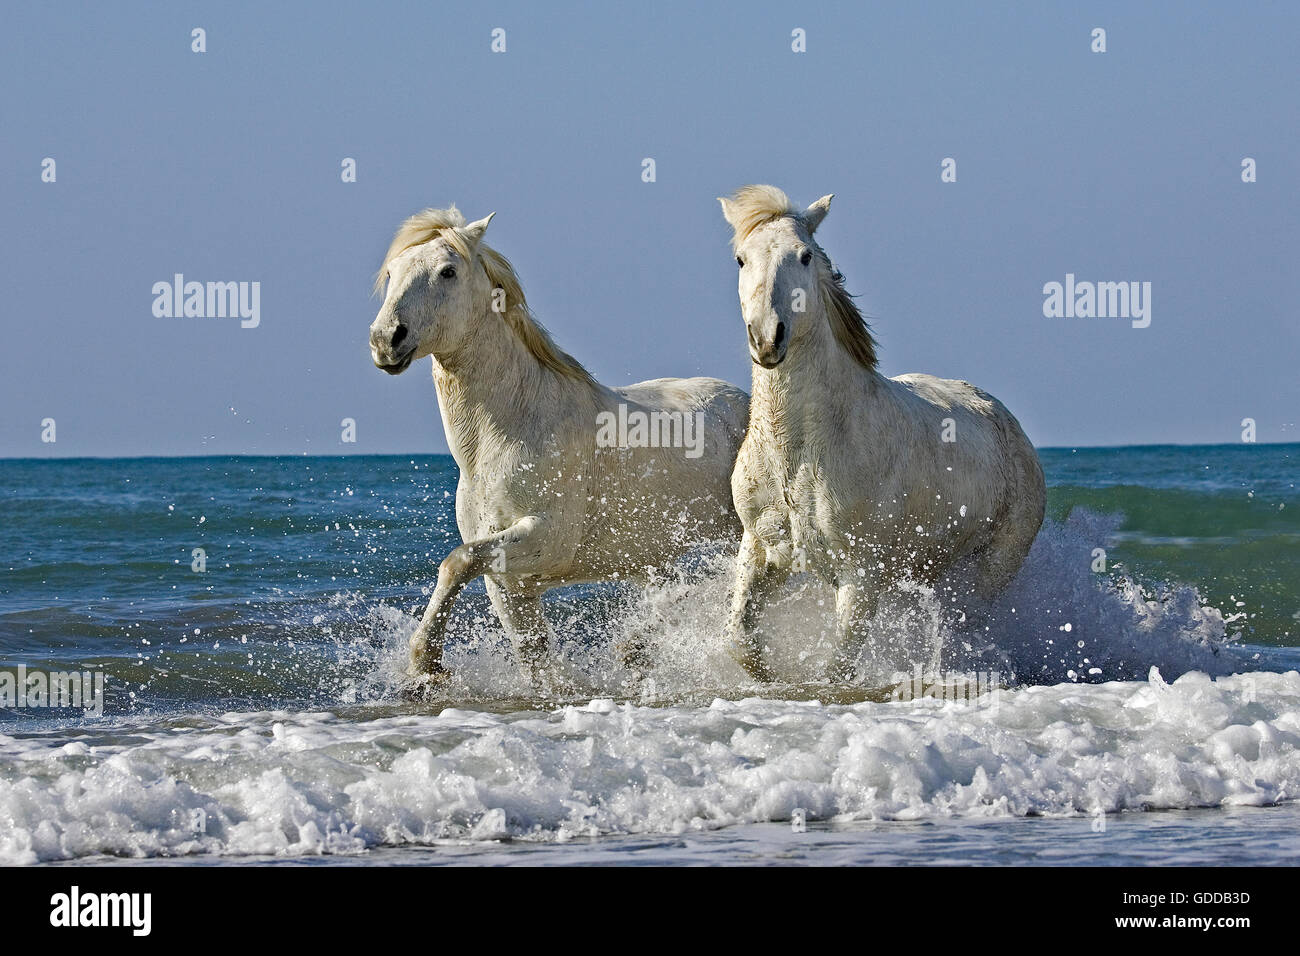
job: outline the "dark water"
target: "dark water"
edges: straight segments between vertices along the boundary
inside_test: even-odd
[[[176,705],[219,697],[229,706],[330,696],[349,675],[337,649],[367,638],[350,610],[358,598],[408,608],[417,606],[442,557],[459,542],[454,520],[455,465],[449,457],[226,458],[0,462],[0,494],[9,516],[0,546],[3,612],[0,618],[0,656],[34,666],[77,664],[85,669],[103,668],[134,688],[138,698]],[[203,549],[202,571],[195,571],[195,549]]]
[[[460,541],[454,522],[455,463],[448,456],[322,458],[232,458],[0,461],[0,495],[6,514],[0,542],[0,658],[11,664],[105,670],[135,695],[115,704],[181,706],[216,700],[229,707],[336,700],[341,688],[363,679],[374,660],[358,652],[372,635],[376,604],[407,612],[423,606],[439,560]],[[1153,586],[1165,581],[1192,585],[1231,621],[1230,629],[1252,644],[1294,646],[1300,621],[1300,445],[1042,450],[1049,486],[1049,516],[1063,517],[1076,507],[1125,516],[1107,547],[1109,567]],[[194,571],[194,549],[204,549],[204,571]]]

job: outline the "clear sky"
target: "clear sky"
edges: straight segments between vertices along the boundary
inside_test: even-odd
[[[487,240],[514,261],[537,317],[603,381],[614,385],[664,375],[717,375],[748,387],[750,374],[727,229],[714,198],[750,181],[778,184],[800,203],[837,194],[819,238],[872,318],[886,375],[918,370],[972,381],[1003,399],[1038,445],[1238,442],[1244,417],[1255,418],[1260,442],[1300,440],[1300,347],[1295,288],[1300,232],[1300,6],[1292,3],[988,3],[700,4],[661,0],[642,4],[66,3],[9,5],[0,28],[0,268],[4,282],[0,456],[401,453],[446,451],[427,360],[394,379],[370,365],[371,279],[397,222],[423,206],[457,203],[471,220],[497,210]],[[179,273],[198,281],[260,281],[260,325],[245,330],[237,319],[155,318],[152,286]],[[1151,282],[1151,326],[1138,329],[1125,319],[1044,317],[1044,284],[1077,280]],[[356,444],[341,443],[342,418],[356,419]],[[956,159],[957,182],[941,183],[941,161]],[[57,442],[41,443],[44,418],[56,419]],[[341,162],[356,159],[357,182],[341,182]],[[1242,182],[1242,158],[1256,160],[1257,182]],[[193,28],[206,30],[206,53],[191,52]],[[505,29],[506,53],[491,52],[492,29]],[[793,29],[806,30],[806,53],[791,51]],[[1096,27],[1106,29],[1106,53],[1091,52]],[[645,157],[656,160],[656,182],[641,181]],[[44,158],[55,159],[56,182],[41,181]]]

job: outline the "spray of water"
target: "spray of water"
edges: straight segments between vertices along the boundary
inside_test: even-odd
[[[990,607],[974,607],[958,584],[944,582],[933,588],[909,583],[882,597],[859,668],[858,696],[885,698],[898,679],[920,667],[928,673],[997,672],[1006,685],[1144,679],[1154,665],[1170,678],[1192,670],[1218,675],[1249,669],[1249,660],[1233,645],[1220,610],[1207,606],[1192,585],[1146,585],[1125,575],[1094,571],[1093,549],[1109,540],[1123,519],[1076,509],[1066,521],[1046,523],[1016,580]],[[561,661],[568,695],[668,702],[709,695],[834,696],[851,690],[820,685],[834,646],[834,594],[812,575],[796,576],[770,604],[760,631],[781,682],[773,688],[754,685],[722,648],[733,554],[717,548],[700,553],[645,585],[610,585],[559,592],[546,606],[553,633],[551,652]],[[509,641],[482,594],[466,594],[451,624],[445,661],[456,676],[444,693],[452,700],[523,700],[536,695],[518,673]],[[402,692],[407,640],[416,623],[407,611],[349,595],[336,600],[360,621],[366,640],[339,643],[340,673],[347,674],[344,691],[366,700],[390,700]],[[644,658],[630,666],[625,659],[629,647],[644,647]]]

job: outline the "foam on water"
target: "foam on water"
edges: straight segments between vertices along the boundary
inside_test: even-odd
[[[437,714],[358,719],[323,713],[258,712],[137,726],[120,723],[67,735],[0,736],[0,863],[22,863],[109,854],[132,856],[208,854],[357,854],[372,846],[511,839],[553,841],[615,833],[683,833],[755,821],[786,820],[800,807],[809,818],[841,821],[1096,814],[1123,810],[1272,804],[1300,795],[1300,673],[1258,673],[1219,679],[1194,672],[1168,684],[1154,670],[1149,681],[1025,687],[958,703],[918,701],[839,705],[753,698],[695,707],[646,707],[599,698],[585,705],[506,715],[451,708]]]

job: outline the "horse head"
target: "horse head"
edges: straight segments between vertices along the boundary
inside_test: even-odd
[[[376,280],[376,291],[386,286],[384,301],[370,328],[369,341],[373,363],[388,374],[401,374],[416,358],[454,353],[472,321],[487,308],[491,284],[483,268],[475,268],[479,245],[493,214],[468,225],[454,205],[446,210],[428,209],[406,220],[395,235]]]
[[[739,269],[739,293],[752,361],[765,368],[774,368],[784,360],[792,343],[806,334],[809,312],[815,313],[822,284],[820,270],[830,268],[829,261],[812,236],[828,212],[832,196],[826,195],[801,212],[791,205],[783,192],[769,186],[747,186],[730,198],[720,198],[724,216],[734,229],[733,249]]]

